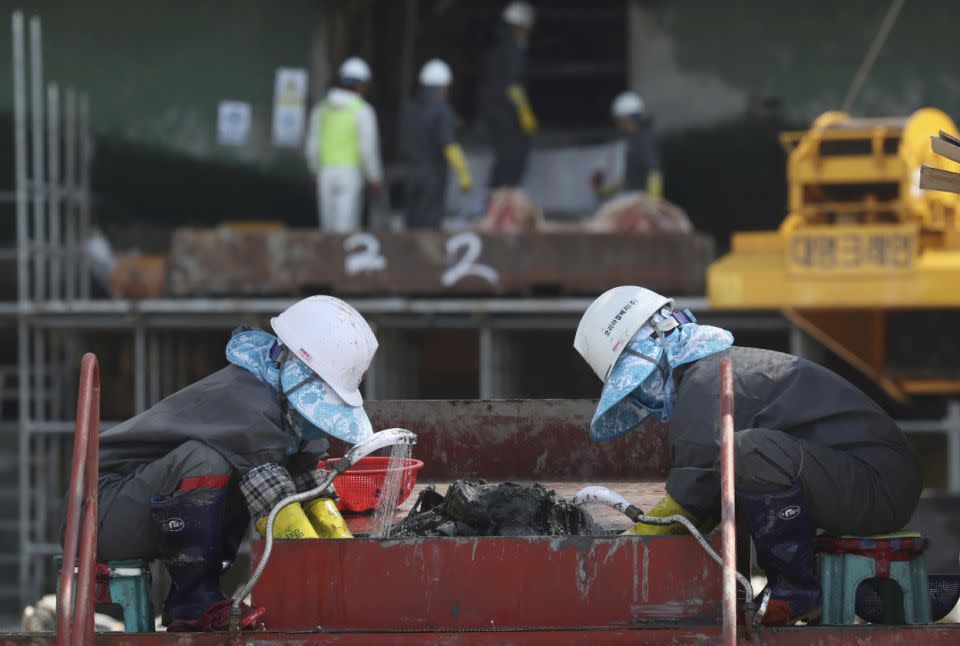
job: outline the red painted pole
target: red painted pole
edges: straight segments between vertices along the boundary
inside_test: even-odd
[[[736,539],[734,473],[734,406],[733,369],[731,359],[727,358],[721,362],[721,426],[720,431],[722,555],[723,560],[722,579],[723,645],[732,646],[737,643],[736,564]]]
[[[94,579],[96,563],[99,441],[100,377],[96,356],[89,353],[82,358],[77,408],[74,447],[65,531],[63,562],[60,577],[60,592],[57,605],[57,646],[77,645],[93,646],[95,598]],[[78,575],[74,578],[74,569],[78,565]]]

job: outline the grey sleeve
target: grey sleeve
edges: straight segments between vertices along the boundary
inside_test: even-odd
[[[441,150],[445,149],[450,144],[455,142],[454,125],[455,118],[452,110],[447,104],[442,104],[441,109],[437,111],[434,121],[434,135],[437,146]]]
[[[248,372],[235,366],[228,367],[174,394],[143,413],[101,433],[101,470],[105,472],[128,473],[138,464],[153,461],[183,443],[193,439],[218,450],[241,474],[260,464],[282,461],[293,437],[282,428],[279,404],[270,387],[260,382]]]
[[[669,436],[671,451],[671,468],[666,481],[667,492],[682,506],[696,515],[715,511],[719,501],[720,479],[716,464],[719,456],[719,385],[710,375],[710,371],[695,371],[691,369],[684,378],[678,390],[676,403],[669,429]]]
[[[666,490],[681,506],[698,516],[714,512],[719,504],[720,484],[720,476],[715,464],[720,452],[718,448],[686,446],[671,443],[671,450],[675,457],[666,481]],[[691,462],[700,463],[691,467]],[[678,454],[683,457],[677,459]]]

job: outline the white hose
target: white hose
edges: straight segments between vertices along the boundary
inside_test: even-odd
[[[617,510],[626,515],[633,521],[651,525],[662,526],[678,523],[685,527],[700,545],[714,561],[723,567],[723,560],[688,518],[678,515],[659,517],[647,516],[637,507],[631,504],[624,496],[617,492],[601,486],[592,485],[583,488],[576,493],[573,500],[573,505],[590,504],[602,504]],[[737,579],[745,589],[747,607],[752,603],[754,596],[752,584],[748,578],[739,572],[736,572]]]
[[[628,509],[632,507],[639,513],[643,513],[633,505],[621,494],[606,487],[592,485],[580,489],[575,495],[573,502],[574,505],[579,506],[585,504],[601,504],[612,508],[629,516]]]
[[[238,631],[242,614],[240,606],[244,599],[250,594],[262,575],[270,559],[274,542],[273,531],[274,522],[280,511],[290,504],[308,501],[318,497],[327,491],[335,478],[347,470],[362,458],[379,449],[398,444],[416,444],[416,434],[404,429],[394,428],[378,432],[368,439],[354,446],[340,459],[333,463],[332,470],[322,483],[313,489],[286,497],[275,504],[267,518],[266,525],[264,529],[265,541],[263,553],[251,577],[234,598],[230,611],[230,632]]]

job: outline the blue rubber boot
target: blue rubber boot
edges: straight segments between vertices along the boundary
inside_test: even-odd
[[[171,576],[172,586],[164,604],[163,622],[169,632],[222,630],[228,626],[230,601],[220,590],[219,581],[224,555],[224,509],[227,489],[223,488],[198,488],[179,492],[173,496],[155,497],[152,501],[152,515],[159,528],[161,557]],[[259,623],[264,611],[244,606],[243,627],[250,627]]]
[[[173,581],[164,605],[163,621],[169,630],[186,629],[186,624],[198,620],[207,608],[226,599],[219,587],[219,577],[222,566],[222,528],[226,489],[202,489],[178,492],[175,496],[156,497],[152,501],[152,515],[159,528],[161,555]]]
[[[809,622],[819,619],[821,608],[821,588],[815,572],[813,541],[814,533],[800,486],[795,485],[787,490],[763,494],[738,492],[736,500],[737,509],[741,513],[756,548],[758,563],[768,576],[768,583],[756,601],[760,621],[766,626],[790,625],[801,620]]]

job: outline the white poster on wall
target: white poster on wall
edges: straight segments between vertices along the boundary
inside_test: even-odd
[[[278,68],[275,77],[274,107],[273,116],[273,141],[276,146],[293,147],[300,146],[304,133],[306,117],[306,107],[308,76],[306,69],[298,68]]]
[[[224,145],[240,146],[246,143],[250,131],[252,116],[252,111],[250,103],[235,101],[221,101],[218,107],[217,130],[217,140],[219,144]]]

